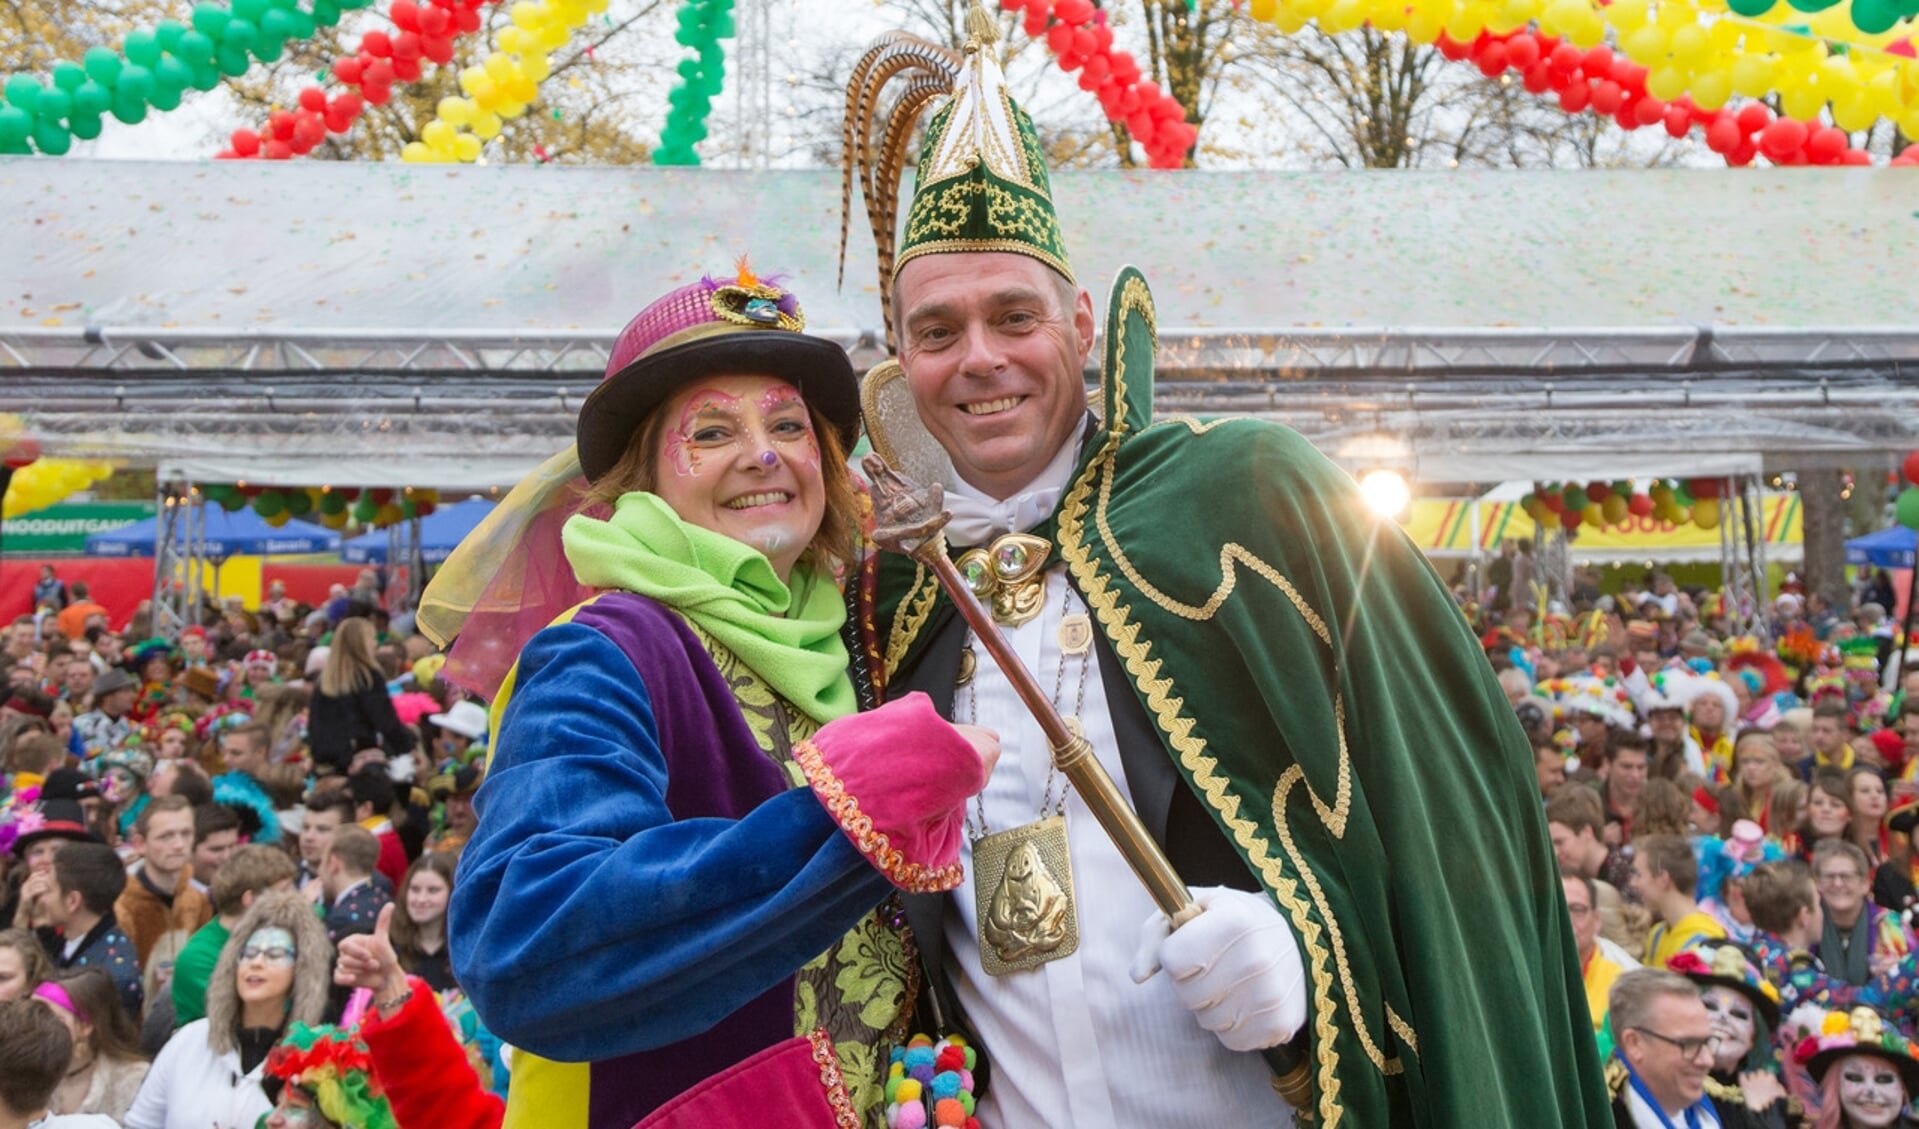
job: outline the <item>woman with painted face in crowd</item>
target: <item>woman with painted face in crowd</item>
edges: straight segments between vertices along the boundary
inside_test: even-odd
[[[1780,1018],[1779,994],[1738,946],[1726,943],[1707,943],[1684,949],[1669,960],[1667,967],[1699,985],[1716,1040],[1707,1088],[1720,1114],[1722,1129],[1784,1129],[1801,1124],[1780,1076],[1770,1043]]]
[[[290,1023],[319,1023],[328,1004],[333,949],[313,908],[297,894],[277,893],[261,896],[236,925],[208,984],[207,1017],[184,1025],[162,1049],[123,1123],[126,1129],[207,1129],[211,1126],[251,1127],[274,1107],[260,1084],[268,1053],[288,1031]]]
[[[1796,1009],[1786,1021],[1787,1038],[1793,1047],[1793,1057],[1807,1068],[1816,1087],[1817,1114],[1807,1121],[1811,1129],[1919,1129],[1919,1122],[1905,1113],[1914,1095],[1919,1093],[1919,1063],[1913,1043],[1875,1011],[1862,1007],[1831,1013],[1810,1005]]]

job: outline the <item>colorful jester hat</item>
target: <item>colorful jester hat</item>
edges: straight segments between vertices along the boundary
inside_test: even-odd
[[[295,1021],[283,1041],[269,1054],[265,1072],[309,1094],[323,1115],[340,1129],[399,1129],[398,1124],[373,1075],[370,1052],[356,1034],[328,1025],[313,1027]]]
[[[993,18],[975,3],[968,15],[965,59],[948,102],[935,115],[925,134],[902,246],[894,271],[920,255],[949,252],[998,251],[1023,254],[1040,260],[1070,281],[1074,280],[1051,196],[1048,172],[1033,122],[1009,95],[995,49],[999,31]]]

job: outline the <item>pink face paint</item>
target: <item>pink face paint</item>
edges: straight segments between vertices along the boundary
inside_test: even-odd
[[[775,439],[796,445],[795,460],[809,467],[817,467],[821,460],[811,418],[797,389],[790,385],[782,383],[770,388],[763,394],[758,403],[763,419],[770,419],[777,413],[796,416],[803,429],[803,434],[774,434]],[[768,423],[768,431],[773,434],[773,425]]]
[[[703,473],[704,457],[739,442],[742,431],[739,425],[742,402],[740,398],[714,388],[705,388],[696,391],[686,402],[677,429],[666,437],[666,451],[677,475],[681,477],[700,477]],[[715,423],[731,426],[730,434],[724,439],[702,442],[699,437],[700,429]]]

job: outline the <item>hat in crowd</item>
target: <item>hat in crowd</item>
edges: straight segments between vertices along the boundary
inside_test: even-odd
[[[1823,1082],[1826,1073],[1837,1060],[1853,1055],[1869,1055],[1886,1061],[1898,1070],[1908,1095],[1919,1094],[1919,1047],[1900,1033],[1898,1029],[1870,1008],[1857,1006],[1849,1011],[1827,1011],[1809,1003],[1793,1010],[1783,1030],[1793,1048],[1793,1058],[1808,1069],[1815,1082]]]
[[[484,768],[477,764],[462,765],[454,771],[439,774],[429,779],[428,789],[433,799],[442,800],[450,796],[469,795],[478,789],[485,777]]]
[[[204,640],[209,636],[205,627],[196,624],[185,628],[181,633],[181,638],[192,637],[197,637]]]
[[[1580,715],[1596,717],[1613,727],[1629,730],[1636,722],[1630,698],[1621,683],[1615,679],[1583,675],[1569,678],[1547,680],[1539,685],[1536,691],[1553,702],[1560,716],[1569,718]]]
[[[304,673],[306,677],[312,678],[318,675],[324,668],[330,653],[330,646],[320,646],[312,649],[308,655],[305,662]]]
[[[456,703],[445,712],[431,715],[426,719],[438,728],[476,740],[487,732],[488,720],[487,710],[474,701],[463,699]]]
[[[858,384],[845,349],[827,339],[804,334],[805,320],[797,296],[753,272],[743,257],[734,278],[723,281],[708,277],[670,292],[647,306],[624,327],[609,357],[605,378],[582,403],[576,431],[578,460],[588,482],[597,481],[617,465],[644,420],[667,399],[694,380],[718,374],[748,374],[778,377],[796,386],[808,405],[833,424],[848,451],[857,440],[860,420]]]
[[[313,1027],[293,1021],[284,1040],[269,1053],[264,1073],[309,1095],[321,1114],[339,1129],[398,1129],[398,1124],[374,1073],[370,1051],[357,1033],[329,1025]]]
[[[50,719],[52,714],[52,698],[34,691],[23,692],[15,691],[0,705],[0,709],[5,709],[43,719]]]
[[[219,692],[219,676],[210,666],[194,666],[185,671],[176,681],[188,691],[210,700],[217,699]]]
[[[1718,699],[1724,710],[1725,720],[1723,724],[1728,731],[1735,727],[1739,711],[1737,697],[1729,685],[1716,676],[1694,676],[1679,682],[1674,692],[1690,714],[1695,702],[1708,695]]]
[[[1687,657],[1710,657],[1719,647],[1708,633],[1701,629],[1694,629],[1686,634],[1679,642],[1680,652]]]
[[[243,667],[263,667],[270,671],[275,669],[277,665],[277,658],[273,652],[265,649],[255,649],[247,652],[243,659]]]
[[[435,653],[421,658],[412,665],[412,673],[415,686],[423,690],[429,689],[435,681],[446,664],[447,656]]]
[[[174,645],[165,638],[156,636],[142,641],[128,651],[126,657],[136,670],[149,659],[155,657],[171,658],[174,653]]]
[[[15,823],[18,834],[10,846],[14,855],[22,858],[34,844],[50,838],[57,838],[80,842],[101,842],[101,838],[87,827],[83,810],[76,799],[41,799],[35,808],[16,814]]]
[[[101,797],[102,793],[97,784],[88,774],[77,768],[63,767],[54,770],[47,775],[41,789],[41,800],[76,800]]]
[[[95,703],[108,695],[122,690],[137,689],[139,684],[128,671],[120,667],[112,667],[101,674],[95,681],[92,691]]]
[[[1736,820],[1729,837],[1701,836],[1694,839],[1694,852],[1698,872],[1694,895],[1701,902],[1720,899],[1725,881],[1743,879],[1762,863],[1781,861],[1786,857],[1777,841],[1768,839],[1757,823],[1748,819]],[[1698,802],[1701,791],[1711,798],[1712,793],[1702,789],[1695,791],[1694,798]],[[1713,810],[1716,804],[1701,804]]]
[[[1761,1014],[1770,1028],[1777,1028],[1780,1017],[1780,995],[1777,988],[1765,979],[1745,953],[1736,944],[1702,942],[1687,947],[1667,960],[1667,968],[1686,977],[1702,987],[1718,986],[1730,988],[1745,996]]]

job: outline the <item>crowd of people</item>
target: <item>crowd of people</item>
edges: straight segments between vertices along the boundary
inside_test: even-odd
[[[0,652],[0,769],[0,1123],[145,1129],[320,1125],[392,1129],[396,1107],[437,1108],[413,1125],[498,1126],[508,1077],[498,1044],[478,1021],[450,969],[447,918],[458,857],[475,825],[472,799],[486,771],[486,711],[441,680],[439,651],[381,609],[374,573],[313,609],[272,588],[257,609],[224,600],[172,640],[151,635],[145,607],[123,624],[48,567],[35,591],[37,609],[8,625]]]
[[[1791,576],[1754,633],[1733,633],[1718,593],[1683,590],[1660,569],[1606,597],[1589,586],[1572,609],[1511,590],[1530,574],[1530,545],[1508,545],[1501,582],[1466,602],[1493,666],[1533,744],[1538,786],[1564,885],[1596,1033],[1612,1059],[1620,1124],[1660,1126],[1710,1114],[1725,1126],[1905,1126],[1919,1090],[1919,1050],[1910,1040],[1919,1017],[1919,965],[1913,919],[1919,863],[1911,835],[1919,819],[1919,668],[1907,673],[1887,611],[1893,597],[1883,572],[1864,575],[1847,608],[1801,590]]]

